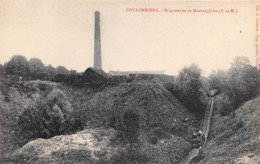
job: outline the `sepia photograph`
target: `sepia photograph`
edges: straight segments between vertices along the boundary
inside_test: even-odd
[[[260,164],[260,72],[259,67],[260,1],[228,1],[190,0],[182,1],[160,0],[98,0],[0,0],[0,164]]]

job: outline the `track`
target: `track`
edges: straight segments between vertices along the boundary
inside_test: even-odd
[[[213,111],[214,103],[214,97],[211,97],[211,98],[208,103],[206,111],[204,118],[202,132],[202,137],[203,135],[202,139],[204,139],[204,143],[201,144],[205,144],[207,140],[210,128],[210,124]],[[191,150],[189,154],[182,160],[181,160],[180,164],[189,164],[192,160],[194,158],[199,154],[201,147],[197,148],[195,148]]]
[[[208,137],[210,126],[211,118],[213,111],[214,97],[212,97],[211,100],[208,101],[212,101],[208,103],[210,103],[210,107],[207,107],[207,108],[204,119],[202,131],[202,135],[204,136],[204,142],[206,142]]]

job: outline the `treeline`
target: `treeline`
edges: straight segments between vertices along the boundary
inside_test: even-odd
[[[221,114],[226,115],[230,114],[232,112],[245,102],[249,100],[254,98],[260,94],[260,71],[255,68],[249,64],[249,59],[245,57],[236,57],[230,67],[227,71],[220,70],[212,72],[208,78],[201,76],[202,71],[197,65],[193,64],[191,66],[183,68],[176,77],[173,84],[171,86],[167,86],[170,91],[189,109],[201,117],[204,113],[206,108],[208,91],[212,89],[217,89],[221,93],[222,109]]]
[[[215,88],[221,91],[222,100],[222,104],[223,110],[220,112],[224,115],[227,115],[231,113],[231,111],[234,115],[234,110],[238,108],[240,106],[245,102],[254,98],[260,94],[260,71],[256,69],[256,67],[251,66],[249,63],[249,59],[245,57],[241,56],[240,57],[236,57],[231,65],[231,66],[227,71],[219,70],[212,72],[210,76],[209,77],[209,82],[210,88]]]
[[[8,62],[3,65],[0,65],[0,71],[5,73],[7,75],[17,75],[22,77],[26,79],[35,78],[46,78],[46,76],[50,79],[57,79],[57,74],[61,77],[75,74],[78,73],[74,70],[68,70],[66,67],[62,66],[54,67],[51,65],[45,65],[41,60],[41,59],[36,58],[32,58],[28,60],[24,56],[20,55],[14,55]]]

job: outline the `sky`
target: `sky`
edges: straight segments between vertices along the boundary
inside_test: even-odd
[[[255,62],[256,26],[256,2],[218,2],[204,1],[200,2],[188,1],[183,2],[161,1],[156,0],[148,1],[138,0],[134,1],[126,0],[95,1],[87,0],[0,0],[0,63],[3,64],[9,61],[12,56],[19,54],[23,55],[28,59],[35,57],[41,59],[45,65],[51,64],[56,67],[62,65],[69,69],[74,69],[81,72],[93,66],[94,42],[94,11],[100,11],[101,27],[102,61],[104,71],[107,72],[111,70],[118,71],[139,71],[164,70],[165,74],[176,75],[184,66],[188,66],[195,62],[203,71],[203,75],[208,76],[212,70],[221,69],[228,69],[235,56],[247,56],[253,66]],[[186,12],[189,10],[217,10],[218,13],[194,12]],[[133,10],[148,9],[158,10],[158,12],[133,12]],[[235,13],[225,12],[219,13],[221,9],[223,11],[234,9]],[[187,10],[184,12],[176,12],[176,10]],[[171,10],[175,10],[175,12],[167,12]]]

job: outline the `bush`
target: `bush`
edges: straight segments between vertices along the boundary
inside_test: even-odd
[[[64,93],[59,89],[54,89],[48,94],[46,98],[43,97],[37,93],[32,95],[33,99],[30,105],[22,111],[18,118],[18,124],[21,129],[21,134],[26,140],[38,138],[48,138],[68,132],[72,129],[73,119],[70,115],[72,111],[71,105],[68,99]]]
[[[17,144],[16,144],[18,141],[16,137],[15,139],[16,134],[16,130],[18,130],[17,126],[17,122],[14,116],[13,111],[9,108],[8,104],[4,101],[4,95],[1,94],[1,91],[0,93],[0,114],[1,112],[0,119],[0,152],[2,157],[11,152],[17,148]],[[1,156],[0,158],[0,164],[1,162]]]
[[[24,106],[27,102],[26,100],[22,101],[22,97],[16,89],[8,86],[9,84],[5,80],[1,81],[0,82],[0,148],[1,156],[4,157],[16,149],[17,149],[21,141],[19,132],[20,130],[17,119],[20,111]],[[1,160],[0,158],[0,162],[1,164]]]
[[[74,114],[69,100],[64,92],[60,88],[59,84],[43,81],[33,81],[14,84],[12,88],[4,81],[0,81],[0,151],[4,157],[11,153],[16,149],[27,143],[27,142],[37,138],[49,138],[56,135],[63,134],[72,133],[76,131],[78,127],[74,121]]]

